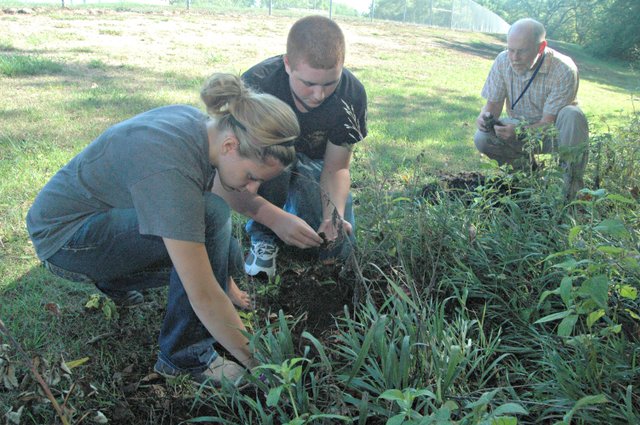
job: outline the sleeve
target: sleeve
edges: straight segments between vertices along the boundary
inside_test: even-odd
[[[577,71],[568,67],[563,67],[562,71],[553,76],[553,85],[545,101],[543,109],[543,114],[557,116],[562,108],[573,103],[575,101],[578,84],[578,80]]]
[[[505,70],[503,64],[505,58],[502,53],[495,60],[489,73],[482,90],[481,96],[490,102],[503,103],[507,96],[507,92],[505,75]]]
[[[204,219],[204,198],[202,190],[197,183],[182,174],[178,170],[172,169],[151,175],[135,183],[130,189],[133,202],[139,221],[139,230],[141,234],[152,235],[180,240],[204,243],[205,228]]]

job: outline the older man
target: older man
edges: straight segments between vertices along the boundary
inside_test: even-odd
[[[497,56],[482,90],[482,95],[487,101],[476,121],[478,130],[475,135],[474,142],[479,151],[502,164],[510,164],[517,168],[523,167],[529,160],[529,153],[548,153],[556,149],[560,154],[561,164],[565,171],[564,175],[565,193],[568,199],[572,199],[577,191],[583,187],[583,177],[588,151],[588,123],[583,113],[577,106],[577,93],[579,82],[577,67],[571,58],[561,54],[547,46],[545,30],[542,24],[532,19],[521,19],[512,25],[507,36],[507,50]],[[542,134],[540,146],[530,145],[530,150],[525,147],[535,138],[534,134]],[[507,117],[500,117],[506,102]],[[557,131],[548,131],[554,126]]]

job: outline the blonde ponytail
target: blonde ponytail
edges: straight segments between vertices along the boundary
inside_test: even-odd
[[[256,158],[263,160],[270,156],[275,158],[286,166],[292,163],[295,159],[295,150],[292,142],[299,136],[300,130],[296,115],[290,107],[272,95],[255,93],[244,85],[239,76],[230,74],[217,73],[212,75],[205,83],[201,91],[201,98],[205,104],[210,115],[218,117],[218,126],[220,130],[231,129],[239,140],[239,151],[242,156]]]

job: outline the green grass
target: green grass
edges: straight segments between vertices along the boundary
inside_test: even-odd
[[[602,203],[565,208],[560,199],[559,176],[551,167],[540,180],[515,180],[521,192],[508,196],[488,183],[462,201],[439,193],[433,201],[415,195],[440,172],[479,171],[511,178],[495,170],[487,171],[488,162],[473,147],[474,121],[483,103],[479,93],[495,55],[505,47],[503,37],[389,23],[337,18],[347,37],[347,66],[363,81],[369,97],[369,137],[356,147],[352,169],[357,205],[360,273],[346,279],[362,303],[342,316],[331,335],[305,335],[286,317],[253,319],[259,355],[281,368],[269,373],[274,388],[287,359],[306,357],[298,386],[285,388],[274,406],[259,411],[253,394],[203,392],[179,380],[164,384],[146,378],[153,364],[165,292],[153,291],[142,309],[122,310],[117,320],[107,320],[101,312],[83,308],[93,289],[57,279],[40,267],[25,230],[24,217],[39,189],[63,165],[107,127],[140,112],[165,104],[184,103],[202,107],[197,95],[203,79],[214,71],[240,72],[264,58],[283,52],[287,30],[296,18],[278,13],[267,19],[262,12],[222,13],[202,10],[166,15],[173,8],[133,7],[122,13],[100,4],[100,13],[88,13],[89,7],[43,9],[29,16],[0,14],[0,91],[4,97],[0,115],[0,317],[30,356],[48,362],[40,371],[58,371],[62,360],[90,359],[53,387],[59,400],[76,383],[67,404],[75,419],[101,409],[113,423],[168,423],[217,413],[231,423],[281,423],[295,419],[295,411],[347,415],[357,423],[384,423],[392,415],[436,414],[470,424],[488,420],[492,411],[508,412],[516,403],[529,413],[510,413],[523,423],[559,421],[573,409],[574,423],[596,423],[610,417],[614,423],[631,423],[638,418],[638,322],[626,311],[638,312],[638,301],[622,298],[615,286],[637,282],[638,272],[631,263],[637,256],[638,207]],[[602,186],[628,197],[640,183],[634,161],[638,159],[638,125],[618,135],[620,127],[629,126],[638,89],[638,75],[623,64],[595,60],[574,45],[556,45],[575,59],[581,71],[580,102],[604,148],[593,157],[588,182],[593,184],[595,164],[602,164]],[[533,323],[546,315],[567,310],[566,302],[583,302],[577,286],[595,270],[605,270],[611,284],[607,321],[621,324],[621,332],[606,336],[605,318],[589,329],[581,315],[571,338],[557,336],[557,322]],[[22,416],[22,423],[53,423],[54,410],[37,395]],[[585,236],[603,217],[623,219],[630,237],[597,233],[590,239]],[[32,380],[26,380],[22,389],[0,390],[0,414],[16,407],[21,393],[38,388]],[[591,266],[566,271],[546,257],[570,248],[575,259]],[[573,295],[540,297],[545,290],[556,290],[565,272],[576,276]],[[15,367],[20,378],[30,374],[15,351],[0,351],[0,359]],[[413,397],[410,387],[434,392],[417,396],[413,410],[404,408],[399,393],[382,395],[389,389],[401,390],[402,397]],[[607,404],[594,399],[580,399],[605,393]],[[49,303],[58,304],[59,314],[51,312]]]
[[[35,56],[19,55],[0,54],[0,74],[8,77],[27,76],[42,74],[58,73],[62,71],[63,65],[52,60]]]

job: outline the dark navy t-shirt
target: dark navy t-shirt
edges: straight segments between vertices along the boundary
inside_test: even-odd
[[[367,135],[366,117],[367,119],[367,99],[365,89],[358,79],[349,71],[343,68],[341,79],[334,93],[330,96],[319,106],[308,112],[301,112],[296,108],[289,84],[289,76],[286,72],[284,64],[283,56],[276,56],[268,59],[254,66],[245,72],[242,77],[246,84],[260,92],[271,94],[277,97],[286,103],[295,111],[301,127],[301,135],[295,142],[296,151],[305,154],[313,159],[322,159],[328,142],[337,145],[351,145],[360,141]]]

